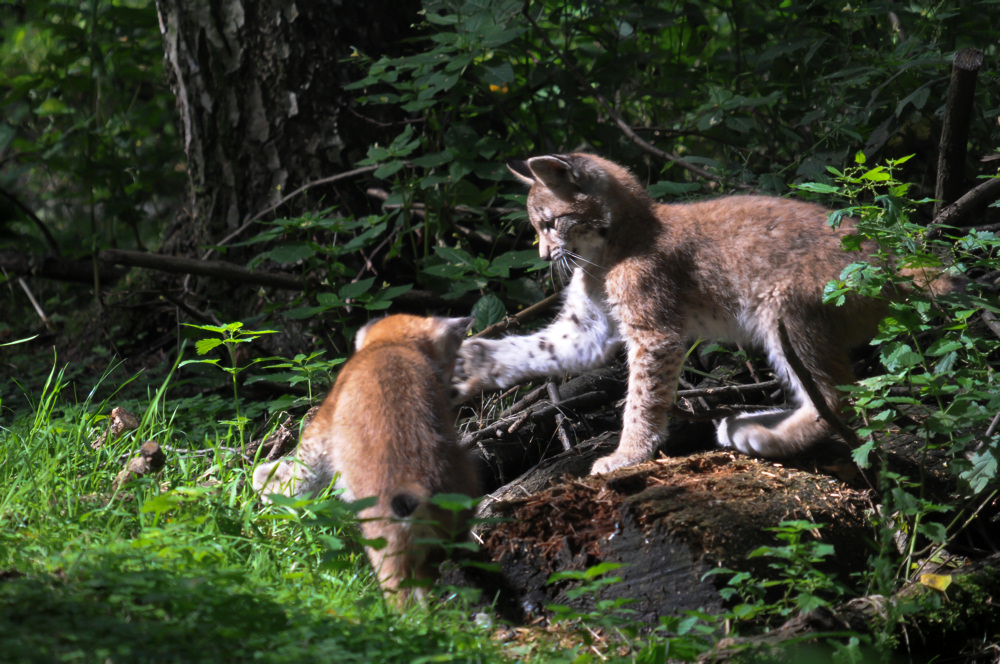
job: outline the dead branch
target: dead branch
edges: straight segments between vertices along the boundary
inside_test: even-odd
[[[558,412],[555,416],[556,431],[564,450],[569,451],[573,446],[569,438],[569,434],[565,424],[565,416],[562,412]],[[546,388],[550,401],[554,406],[558,406],[562,401],[558,387],[555,382],[550,380],[546,384]]]
[[[500,414],[500,418],[506,418],[515,415],[540,400],[546,394],[547,390],[547,386],[541,386],[533,389],[526,394],[520,399],[514,403]]]
[[[14,250],[4,249],[0,251],[0,269],[12,276],[26,275],[56,280],[94,284],[95,263],[101,284],[110,284],[121,278],[127,271],[116,266],[127,266],[178,274],[208,276],[237,283],[257,285],[281,289],[302,291],[308,289],[309,284],[306,280],[280,273],[253,271],[225,261],[211,261],[168,256],[144,252],[124,250],[102,250],[93,260],[69,261],[47,256],[35,256]],[[411,290],[396,297],[394,302],[412,310],[429,310],[471,306],[478,297],[474,294],[467,294],[457,298],[447,300],[427,291]]]
[[[94,284],[94,263],[90,260],[69,260],[51,256],[34,255],[11,249],[1,249],[0,254],[0,269],[10,276],[30,276],[56,280],[89,284]],[[127,271],[99,262],[97,266],[99,279],[102,284],[112,284],[123,276]]]
[[[995,315],[987,311],[983,311],[981,315],[982,319],[993,333],[1000,339],[1000,320],[997,319]]]
[[[931,224],[927,236],[931,238],[939,237],[942,233],[945,226],[956,227],[975,226],[975,223],[967,223],[972,216],[988,204],[1000,199],[1000,177],[995,177],[984,181],[973,188],[938,213]]]
[[[229,262],[213,260],[204,260],[117,249],[101,250],[98,255],[99,260],[112,264],[151,269],[164,272],[191,275],[207,276],[242,283],[289,290],[306,290],[306,280],[287,275],[249,270]]]
[[[602,391],[593,391],[566,399],[554,404],[549,401],[541,401],[519,415],[499,420],[489,426],[467,434],[463,437],[461,443],[462,447],[468,449],[480,442],[492,438],[502,437],[510,432],[511,427],[519,427],[527,420],[538,422],[568,410],[588,410],[607,403],[612,399],[607,393]]]
[[[692,398],[706,396],[733,396],[771,391],[782,386],[779,380],[775,379],[773,380],[742,385],[732,385],[703,388],[699,388],[677,391],[678,398]]]

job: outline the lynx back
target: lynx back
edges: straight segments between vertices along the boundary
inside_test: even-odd
[[[357,333],[355,355],[344,365],[332,390],[302,436],[297,459],[260,465],[254,473],[254,486],[263,494],[309,495],[327,488],[335,479],[345,501],[375,496],[376,504],[359,512],[362,530],[367,540],[385,539],[386,545],[382,549],[366,548],[383,590],[393,594],[398,605],[406,602],[412,590],[421,598],[424,588],[400,588],[401,581],[432,581],[443,552],[440,547],[425,544],[426,540],[446,541],[465,536],[470,512],[453,513],[435,506],[429,498],[442,493],[476,496],[480,492],[475,470],[469,457],[457,444],[448,390],[458,349],[473,320],[468,318],[424,318],[396,314],[367,325]]]

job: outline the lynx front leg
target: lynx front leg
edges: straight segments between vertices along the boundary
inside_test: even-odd
[[[629,364],[629,383],[621,436],[617,451],[595,462],[590,474],[600,474],[648,460],[659,445],[665,440],[669,410],[673,401],[684,355],[684,347],[681,336],[655,340],[645,338],[646,346],[632,341],[635,337],[630,335]]]
[[[455,371],[455,387],[462,398],[483,390],[510,387],[533,377],[558,375],[590,369],[606,363],[621,344],[615,323],[608,314],[598,287],[588,289],[583,271],[577,270],[569,287],[563,308],[556,320],[546,328],[534,334],[523,336],[512,336],[497,340],[474,339],[465,341],[460,349]]]

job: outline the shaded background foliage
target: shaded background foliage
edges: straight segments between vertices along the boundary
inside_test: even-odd
[[[970,45],[984,50],[964,174],[969,184],[996,168],[979,160],[993,153],[999,135],[996,2],[745,2],[546,2],[426,0],[422,5],[385,7],[371,2],[351,13],[279,2],[210,3],[198,11],[172,2],[93,0],[85,4],[8,2],[0,55],[3,120],[0,130],[1,247],[39,256],[98,258],[100,249],[120,248],[215,258],[302,278],[301,290],[262,289],[208,278],[135,271],[124,281],[77,286],[27,279],[51,320],[35,349],[57,344],[81,357],[129,357],[131,367],[163,363],[185,333],[176,323],[268,320],[282,329],[267,352],[292,353],[317,346],[342,356],[355,327],[385,308],[464,313],[474,306],[481,327],[542,297],[549,285],[520,212],[521,189],[507,177],[504,160],[548,151],[593,150],[632,166],[657,196],[673,199],[747,189],[784,194],[793,183],[827,179],[826,165],[840,166],[862,149],[870,161],[915,154],[896,176],[917,183],[914,199],[933,193],[937,144],[953,51]],[[38,327],[23,291],[8,271],[2,333],[9,340]],[[175,36],[203,69],[213,67],[210,86],[197,87],[194,69],[163,65]],[[266,108],[267,140],[253,142],[254,107]],[[359,167],[368,171],[321,187],[315,181]],[[190,15],[195,19],[172,27],[171,17]],[[182,151],[200,144],[194,163]],[[327,38],[332,48],[310,47]],[[274,61],[253,60],[258,50]]]
[[[750,190],[786,195],[795,184],[817,182],[800,196],[856,190],[851,201],[874,228],[888,211],[904,220],[908,200],[933,196],[939,137],[953,53],[968,46],[983,50],[965,163],[957,166],[968,187],[996,170],[1000,89],[996,66],[1000,0],[881,2],[707,2],[446,0],[299,3],[288,0],[87,0],[83,3],[0,0],[0,344],[38,334],[25,344],[0,347],[6,379],[0,387],[0,441],[8,446],[0,559],[47,580],[4,585],[6,603],[60,602],[81,592],[90,568],[78,566],[64,589],[59,576],[67,554],[97,557],[92,594],[102,626],[117,625],[119,611],[153,624],[146,596],[163,591],[170,629],[187,621],[200,591],[214,622],[220,584],[236,599],[276,579],[290,597],[309,592],[310,620],[284,640],[306,649],[310,631],[339,651],[351,630],[374,623],[373,651],[394,646],[382,624],[327,617],[331,605],[365,613],[346,574],[308,580],[286,573],[344,545],[331,535],[313,541],[293,511],[264,533],[241,466],[228,463],[247,449],[242,417],[266,431],[265,416],[315,400],[329,384],[357,326],[387,310],[475,315],[480,328],[537,301],[557,285],[538,258],[523,210],[524,190],[507,175],[503,161],[551,151],[591,150],[627,164],[664,201]],[[969,324],[980,305],[972,304],[944,342],[921,345],[942,326],[933,311],[902,308],[882,333],[877,361],[891,374],[859,382],[852,399],[867,419],[862,437],[903,428],[940,447],[982,507],[994,499],[998,437],[978,435],[998,406],[991,384],[997,341]],[[970,508],[940,504],[921,494],[926,483],[886,474],[878,557],[866,582],[879,592],[908,577],[918,538],[943,547],[949,529],[927,515]],[[140,479],[136,502],[96,503],[135,441],[157,436],[183,444],[164,489],[155,478]],[[105,450],[91,451],[88,438],[112,405],[133,406],[145,415],[139,430]],[[248,269],[224,279],[185,266],[180,274],[147,268],[155,254]],[[981,233],[963,240],[968,254],[993,270],[996,239]],[[945,404],[920,426],[896,420],[926,406],[928,394]],[[72,656],[75,645],[29,635],[39,653]],[[116,572],[162,565],[173,555],[179,568],[166,576]],[[254,633],[225,640],[236,654],[261,648]],[[421,628],[404,639],[407,653],[434,647]],[[897,158],[891,182],[864,175]],[[909,528],[910,552],[897,557],[895,534]],[[100,561],[100,550],[128,550],[125,562]],[[473,641],[464,613],[453,633]],[[919,228],[901,223],[890,231],[917,238]],[[995,206],[976,216],[976,224],[997,220]],[[920,206],[910,220],[927,223],[930,206]],[[195,338],[207,354],[194,362],[190,343]],[[858,177],[836,182],[828,166]],[[141,266],[122,270],[124,250]],[[273,279],[268,286],[250,282],[248,273]],[[117,609],[130,592],[144,601]],[[254,623],[252,610],[232,618]]]

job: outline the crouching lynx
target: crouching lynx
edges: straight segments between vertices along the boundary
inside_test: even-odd
[[[343,489],[342,498],[348,501],[374,496],[377,504],[360,511],[362,533],[369,540],[384,538],[386,545],[382,549],[366,548],[383,590],[396,593],[395,600],[400,606],[406,602],[411,589],[398,587],[402,580],[433,580],[442,550],[428,543],[465,535],[470,512],[455,513],[437,507],[427,500],[436,493],[479,495],[477,476],[470,458],[458,445],[448,390],[458,349],[471,324],[472,318],[425,318],[395,314],[365,326],[355,335],[356,354],[342,367],[334,387],[302,435],[296,459],[262,464],[253,473],[253,485],[264,497],[271,492],[298,496],[320,493],[339,475],[335,487]],[[415,588],[416,595],[423,596],[423,588]]]
[[[455,386],[462,397],[484,389],[509,387],[531,377],[582,371],[608,361],[623,341],[628,351],[629,381],[618,450],[594,463],[592,474],[603,473],[648,459],[662,441],[689,337],[719,338],[763,347],[775,372],[791,392],[797,408],[727,417],[718,427],[718,442],[753,455],[778,458],[798,453],[831,433],[785,357],[779,338],[779,321],[784,321],[794,351],[811,374],[830,408],[840,410],[837,386],[854,381],[847,349],[869,339],[884,311],[884,302],[854,296],[838,307],[822,304],[823,286],[851,263],[868,257],[869,246],[861,253],[843,251],[840,239],[855,228],[847,218],[837,230],[827,225],[828,210],[810,203],[763,196],[733,196],[685,204],[656,204],[626,168],[590,154],[540,156],[508,165],[513,174],[531,187],[527,201],[528,216],[538,235],[540,256],[574,270],[561,313],[548,327],[534,334],[494,340],[466,340],[459,353]]]

